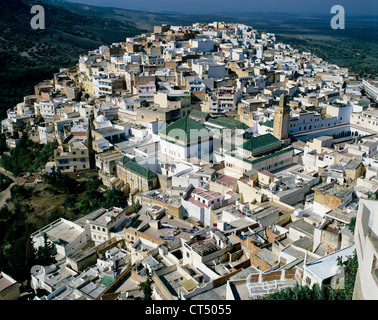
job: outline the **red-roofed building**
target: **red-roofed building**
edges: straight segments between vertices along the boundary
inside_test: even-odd
[[[227,197],[229,200],[225,200],[225,195],[219,192],[214,191],[201,188],[194,188],[192,184],[186,189],[182,199],[182,205],[184,209],[184,216],[188,217],[192,217],[207,225],[211,226],[211,211],[222,207],[228,204],[230,199],[234,198],[229,196]]]

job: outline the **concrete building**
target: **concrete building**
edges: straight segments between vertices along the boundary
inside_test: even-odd
[[[341,281],[343,281],[343,268],[337,265],[339,256],[343,262],[350,256],[353,256],[353,253],[356,249],[354,245],[334,252],[318,259],[314,260],[309,263],[305,263],[303,271],[303,278],[302,285],[307,285],[311,288],[314,284],[318,284],[320,287],[324,285],[332,285],[336,278],[341,276]]]
[[[123,228],[122,224],[125,222],[126,218],[124,209],[120,208],[113,207],[108,209],[101,208],[90,214],[87,219],[87,224],[89,225],[90,233],[90,237],[93,242],[97,245],[104,242],[108,240],[112,237],[112,234],[116,234],[117,230],[123,233]]]
[[[224,151],[225,170],[225,174],[238,178],[242,177],[245,172],[253,169],[258,171],[265,170],[269,171],[287,166],[293,162],[293,147],[284,148],[280,147],[282,142],[270,133],[267,134],[255,136],[249,139],[243,143],[236,146],[236,151]]]
[[[208,190],[200,188],[194,188],[193,185],[189,185],[186,189],[184,194],[182,198],[182,205],[185,211],[184,216],[192,217],[205,224],[209,227],[211,224],[211,210],[219,208],[225,205],[224,197],[221,193]]]
[[[358,261],[358,270],[353,298],[355,300],[378,300],[378,250],[377,243],[378,225],[377,200],[365,200],[361,199],[357,215],[354,237]]]
[[[34,243],[34,247],[37,248],[44,245],[44,235],[46,234],[48,241],[54,245],[55,253],[55,259],[59,261],[66,258],[69,255],[79,251],[85,246],[90,238],[89,231],[82,226],[75,223],[62,218],[60,218],[39,230],[31,234]]]
[[[213,159],[213,140],[211,132],[202,124],[188,116],[184,116],[184,117],[168,125],[159,132],[160,140],[160,148],[161,152],[172,157],[173,158],[188,161],[195,161],[199,162],[203,161],[207,163],[211,162]]]
[[[123,157],[125,156],[120,152],[116,150],[109,150],[107,151],[96,154],[95,159],[96,157],[96,166],[99,170],[99,173],[103,174],[108,177],[110,177],[116,175],[116,167],[117,161]]]
[[[159,184],[158,176],[155,172],[147,168],[140,165],[134,161],[130,159],[126,157],[119,159],[116,166],[117,176],[125,185],[129,185],[130,191],[138,190],[143,192],[157,188]]]
[[[362,86],[369,96],[370,96],[376,101],[378,101],[378,85],[376,81],[372,81],[366,80],[363,79],[361,84]]]
[[[378,110],[373,109],[371,110],[365,110],[361,112],[357,113],[352,113],[351,115],[350,122],[351,124],[355,124],[364,128],[368,130],[371,130],[375,132],[378,132]]]
[[[80,141],[69,142],[67,146],[59,146],[54,152],[54,160],[56,169],[60,169],[62,173],[75,173],[90,170],[89,152],[87,147]]]

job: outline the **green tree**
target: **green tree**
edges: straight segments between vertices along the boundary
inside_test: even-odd
[[[25,259],[27,267],[30,268],[34,265],[36,264],[36,253],[37,253],[32,240],[31,234],[29,234],[27,239],[25,257],[27,259]]]
[[[76,208],[77,201],[77,197],[74,195],[67,195],[64,200],[63,205],[64,208],[67,209],[72,209]]]
[[[356,277],[358,269],[358,259],[357,254],[355,249],[352,256],[347,256],[347,258],[344,262],[339,256],[338,261],[338,265],[343,267],[344,269],[345,276],[344,283],[344,290],[345,300],[352,300]]]
[[[142,207],[142,206],[139,201],[140,200],[137,200],[134,206],[133,214],[134,213],[138,213],[139,211]]]
[[[348,226],[349,229],[354,235],[356,223],[356,217],[352,217],[354,218],[351,218],[351,220]]]
[[[143,282],[139,283],[139,291],[143,291],[144,296],[143,299],[144,300],[151,300],[152,298],[152,284],[153,282],[152,277],[149,271],[147,270],[146,280]]]
[[[44,233],[44,245],[39,247],[38,248],[36,252],[36,263],[42,265],[49,265],[55,262],[56,262],[54,257],[55,251],[54,244],[48,240],[46,233]]]
[[[105,194],[105,198],[106,198],[105,202],[105,206],[108,207],[113,207],[111,206],[123,208],[127,206],[127,200],[124,195],[122,191],[112,187],[112,189],[108,190]]]
[[[79,211],[83,214],[86,214],[90,212],[91,208],[91,204],[89,200],[90,199],[84,198],[81,199],[79,204],[78,207]]]
[[[6,142],[6,138],[4,133],[1,133],[0,136],[0,155],[1,155],[5,152],[9,150],[7,145]]]

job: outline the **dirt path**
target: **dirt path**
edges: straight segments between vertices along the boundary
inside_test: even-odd
[[[16,179],[11,172],[8,171],[1,167],[0,168],[0,173],[1,173],[8,177],[13,181],[15,182],[17,181]]]
[[[7,200],[11,197],[11,193],[10,191],[13,186],[14,185],[18,182],[15,181],[17,181],[13,174],[1,167],[0,168],[0,173],[1,173],[10,178],[13,182],[9,185],[7,189],[3,190],[0,194],[0,208],[1,208],[5,205]]]
[[[0,203],[0,208],[1,208],[5,205],[7,200],[10,198],[11,198],[11,191],[10,191],[14,184],[15,186],[16,182],[14,182],[10,184],[7,189],[6,189],[0,193],[0,198],[1,196]]]

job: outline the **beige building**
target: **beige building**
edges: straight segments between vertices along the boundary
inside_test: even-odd
[[[60,146],[54,151],[54,155],[55,167],[60,169],[62,173],[75,173],[88,170],[90,169],[89,152],[87,148],[82,141],[74,141],[65,146]]]
[[[157,174],[149,169],[138,164],[132,160],[126,157],[122,157],[124,158],[119,159],[116,166],[117,175],[120,180],[122,180],[125,185],[129,184],[131,191],[138,190],[143,192],[157,188],[159,184],[159,182]]]
[[[181,116],[189,114],[191,109],[191,95],[189,91],[183,90],[166,90],[168,91],[163,91],[155,93],[154,98],[154,103],[159,105],[160,108],[169,109],[177,109],[181,111]]]
[[[292,163],[293,159],[293,148],[281,148],[281,141],[269,133],[262,135],[253,137],[246,141],[233,152],[224,152],[225,164],[225,174],[238,178],[242,176],[245,172],[253,169],[258,171],[267,170],[267,171],[286,166]]]
[[[123,157],[125,156],[120,152],[116,150],[107,150],[107,151],[100,153],[96,154],[96,166],[99,170],[99,173],[103,174],[108,177],[116,175],[116,167],[117,161]]]
[[[97,245],[106,241],[113,237],[116,233],[117,229],[117,226],[119,226],[118,232],[122,232],[123,229],[121,225],[126,219],[125,212],[122,208],[113,207],[108,209],[101,208],[91,214],[87,221],[90,231],[90,236],[92,241]]]

